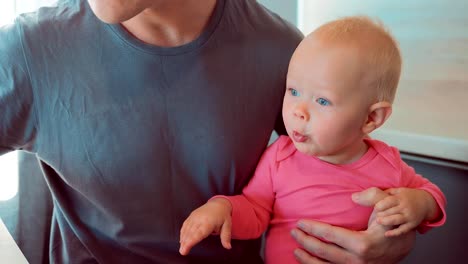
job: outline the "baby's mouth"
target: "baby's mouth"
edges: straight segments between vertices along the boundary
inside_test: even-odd
[[[293,131],[292,137],[293,139],[293,141],[300,143],[306,141],[308,137],[307,136],[300,133],[296,131]]]

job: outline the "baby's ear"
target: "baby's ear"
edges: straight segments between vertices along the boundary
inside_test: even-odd
[[[384,101],[383,102],[379,102],[374,104],[369,107],[367,119],[362,128],[362,130],[364,134],[368,134],[384,124],[384,122],[388,119],[392,112],[392,104],[388,102]]]

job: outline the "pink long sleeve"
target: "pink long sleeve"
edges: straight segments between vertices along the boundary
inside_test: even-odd
[[[237,239],[247,239],[258,238],[268,227],[265,244],[265,262],[271,264],[294,263],[294,249],[300,247],[290,235],[290,231],[295,227],[299,219],[311,219],[354,230],[365,230],[373,207],[366,207],[355,204],[351,198],[352,194],[374,186],[383,189],[405,187],[426,190],[434,197],[442,212],[441,216],[435,223],[423,223],[420,227],[420,232],[424,232],[434,226],[442,225],[445,220],[445,198],[439,188],[418,174],[401,160],[398,150],[379,141],[373,140],[366,140],[370,147],[367,153],[356,162],[349,164],[338,165],[327,163],[315,157],[309,156],[297,151],[292,141],[287,137],[282,136],[266,150],[260,161],[253,177],[241,195],[231,196],[220,196],[229,200],[232,205],[232,238]]]
[[[232,206],[232,237],[235,239],[251,239],[260,237],[267,228],[269,224],[272,212],[272,209],[275,197],[272,181],[272,174],[276,173],[276,160],[277,144],[276,144],[267,149],[260,160],[254,175],[249,183],[243,190],[242,195],[230,196],[222,196],[230,201]]]
[[[416,173],[414,169],[406,164],[405,162],[401,161],[401,186],[405,186],[409,188],[415,188],[426,191],[431,194],[434,199],[438,205],[440,210],[441,214],[435,222],[422,222],[418,228],[419,233],[424,233],[428,231],[434,227],[440,226],[444,224],[446,220],[446,214],[445,209],[446,203],[446,199],[444,195],[440,189],[436,185],[432,183],[427,179]]]

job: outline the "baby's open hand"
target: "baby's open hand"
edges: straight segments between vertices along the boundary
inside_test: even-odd
[[[377,221],[377,223],[387,226],[396,226],[396,228],[386,231],[385,235],[389,237],[401,235],[415,228],[423,221],[428,218],[432,207],[435,202],[430,194],[423,190],[404,188],[393,188],[385,191],[390,195],[378,202],[375,206]]]
[[[211,234],[220,234],[221,242],[224,248],[229,249],[231,248],[231,216],[232,206],[228,200],[223,198],[216,198],[210,200],[205,204],[192,212],[184,222],[180,234],[180,247],[179,251],[181,255],[187,255],[190,251],[192,247]]]

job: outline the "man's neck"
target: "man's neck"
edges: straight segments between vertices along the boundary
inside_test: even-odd
[[[216,0],[174,0],[167,1],[163,4],[145,10],[141,13],[127,21],[122,22],[122,26],[135,37],[148,44],[165,47],[173,47],[182,45],[191,42],[199,36],[207,24],[211,16],[216,5]]]

